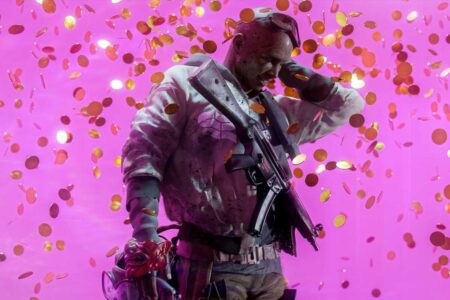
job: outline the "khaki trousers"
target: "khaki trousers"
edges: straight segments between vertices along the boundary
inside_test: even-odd
[[[286,282],[282,274],[276,273],[270,273],[262,275],[245,275],[225,273],[213,273],[211,276],[211,282],[223,280],[225,281],[227,292],[226,300],[242,300],[246,299],[257,300],[276,300],[282,297],[286,285]]]

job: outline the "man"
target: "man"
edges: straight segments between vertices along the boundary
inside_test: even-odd
[[[279,255],[279,235],[273,211],[269,214],[259,237],[252,236],[246,231],[257,200],[262,196],[260,191],[248,181],[244,171],[226,172],[224,164],[229,155],[243,153],[242,145],[237,138],[233,124],[191,86],[188,80],[210,58],[205,55],[196,54],[184,64],[172,67],[166,71],[164,80],[153,87],[144,108],[136,112],[129,137],[123,149],[123,164],[124,182],[127,186],[127,208],[134,231],[132,241],[125,247],[125,258],[127,277],[138,281],[141,275],[162,267],[163,263],[152,269],[147,262],[153,260],[163,261],[163,257],[167,252],[156,232],[160,193],[162,194],[167,215],[171,220],[181,224],[177,267],[178,289],[183,299],[197,299],[203,296],[207,285],[215,288],[220,285],[226,288],[226,299],[280,299],[286,286],[282,273]],[[364,105],[358,93],[306,68],[299,65],[290,59],[292,50],[300,45],[296,21],[289,16],[266,9],[255,9],[255,19],[249,23],[239,23],[223,65],[218,64],[222,74],[242,109],[251,117],[265,124],[270,135],[270,125],[261,111],[254,109],[263,88],[270,80],[279,77],[285,85],[296,88],[302,100],[279,95],[273,97],[285,115],[289,124],[299,123],[300,129],[292,135],[297,145],[313,141],[347,123],[350,116],[361,111]],[[250,258],[255,249],[264,255],[256,261]],[[271,141],[275,144],[276,137],[271,136]],[[286,160],[284,153],[279,160]],[[162,249],[156,250],[158,243]]]

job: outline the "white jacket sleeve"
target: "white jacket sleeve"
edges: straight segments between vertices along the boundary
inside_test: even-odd
[[[155,177],[161,181],[164,175],[164,171],[167,161],[178,145],[186,117],[186,95],[182,89],[173,81],[167,77],[161,84],[154,85],[143,107],[136,114],[131,123],[131,130],[129,136],[122,149],[122,164],[123,182],[127,183],[130,178],[141,176],[151,176]],[[165,108],[169,105],[173,108],[178,108],[177,112],[169,114],[165,112]]]
[[[287,117],[289,124],[299,122],[300,128],[294,135],[295,140],[298,144],[302,144],[314,141],[332,132],[348,122],[350,117],[354,114],[361,112],[364,106],[364,101],[357,91],[353,89],[342,87],[339,83],[335,83],[330,95],[322,101],[313,103],[285,96],[279,95],[275,96],[275,99],[279,104]]]

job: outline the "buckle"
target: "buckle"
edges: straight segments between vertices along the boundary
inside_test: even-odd
[[[247,253],[242,255],[241,264],[259,264],[261,260],[262,257],[259,257],[258,252],[258,250],[259,246],[250,246],[249,248],[249,252]]]

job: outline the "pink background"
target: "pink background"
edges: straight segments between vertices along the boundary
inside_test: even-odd
[[[207,0],[198,1],[205,11],[201,18],[193,14],[180,19],[181,0],[163,0],[155,9],[148,6],[149,1],[90,1],[56,0],[56,13],[46,13],[37,1],[2,1],[0,10],[0,151],[0,299],[102,299],[101,272],[112,268],[114,247],[122,248],[131,234],[131,225],[126,225],[125,192],[116,158],[120,156],[136,107],[128,105],[125,98],[132,97],[138,102],[143,101],[151,86],[150,76],[173,65],[172,57],[176,51],[188,51],[192,45],[203,45],[196,37],[191,40],[174,32],[177,25],[191,23],[197,29],[198,37],[217,42],[218,50],[211,55],[221,63],[229,43],[222,46],[225,17],[238,20],[242,8],[265,6],[276,9],[276,0],[222,1],[222,10],[213,13]],[[357,67],[366,72],[364,87],[358,90],[364,98],[370,91],[376,94],[376,102],[366,106],[364,113],[366,129],[374,122],[378,123],[377,139],[369,140],[350,124],[321,140],[301,147],[308,157],[301,166],[304,175],[296,180],[296,187],[314,220],[324,225],[326,234],[319,242],[321,249],[317,254],[303,239],[299,239],[299,258],[283,256],[284,272],[290,286],[298,289],[299,299],[448,299],[450,294],[449,279],[448,250],[432,244],[430,236],[434,231],[446,235],[449,244],[450,209],[449,140],[437,145],[431,138],[436,129],[448,130],[450,112],[448,97],[449,10],[447,1],[435,0],[334,1],[355,29],[350,35],[341,37],[341,45],[324,46],[319,42],[323,36],[342,28],[336,21],[336,11],[329,0],[316,0],[308,13],[296,10],[299,0],[294,0],[286,12],[298,19],[302,41],[313,39],[320,43],[314,54],[303,51],[295,60],[309,67],[316,52],[325,55],[331,64],[326,64],[317,71],[337,78],[343,70],[354,72]],[[397,73],[396,55],[390,48],[395,41],[401,42],[413,69],[411,75],[421,91],[416,95],[398,94],[392,79]],[[154,50],[159,65],[151,67],[144,55],[146,41],[163,33],[171,34],[175,43]],[[353,162],[354,170],[326,170],[318,174],[319,183],[311,188],[305,184],[305,176],[324,163],[342,160]],[[93,101],[101,101],[108,96],[113,99],[112,105],[104,108],[100,115],[107,120],[102,127],[89,122],[90,117],[82,115],[81,110]],[[155,15],[163,16],[166,21],[144,36],[136,28],[136,23]],[[358,46],[374,54],[374,66],[368,65],[343,44],[350,37]],[[146,72],[135,77],[133,64],[126,64],[121,58],[126,53],[132,53],[137,61],[146,64]],[[115,48],[119,57],[113,62],[96,43],[100,39],[108,39]],[[115,79],[136,81],[136,89],[111,89],[110,82]],[[307,14],[313,22],[325,18],[325,33],[317,34],[312,31]],[[71,143],[59,143],[56,138],[57,130],[65,130],[73,134]],[[314,150],[325,149],[329,155],[323,163],[314,159]],[[76,17],[76,27],[70,30],[64,27],[64,18],[69,15]],[[24,162],[33,155],[40,159],[37,168],[29,169]],[[347,218],[342,227],[334,227],[333,219],[342,212]],[[56,152],[65,150],[69,156],[62,164],[55,163]],[[50,54],[54,55],[45,69],[38,66],[38,59]],[[114,195],[123,200],[119,210],[111,210],[110,204]],[[366,150],[375,140],[384,144],[384,149],[370,152]],[[60,198],[57,191],[72,187],[69,201]],[[51,227],[52,233],[44,237],[38,230],[43,222]],[[75,99],[73,93],[78,86],[87,92],[82,100]],[[49,209],[54,202],[59,206],[59,216],[50,218]],[[328,202],[319,201],[322,189],[332,190]],[[389,118],[388,103],[396,103],[397,117]],[[14,25],[24,25],[24,31],[16,35],[7,32]],[[82,68],[77,62],[78,55],[85,55],[90,63]],[[179,17],[176,25],[169,25],[167,19],[172,12]],[[102,158],[91,157],[94,147],[103,149]],[[119,16],[125,7],[132,11],[129,20]],[[75,42],[83,46],[77,54],[69,51]],[[373,195],[377,200],[371,208],[366,208],[366,201]],[[409,23],[406,16],[416,10],[418,17]],[[46,136],[49,144],[39,147],[37,140]],[[391,15],[396,9],[402,13],[400,20],[394,20]],[[416,244],[409,244],[403,239],[409,232]],[[101,133],[99,138],[92,138],[88,132],[94,129]],[[433,44],[428,37],[435,32],[440,40]],[[22,245],[24,254],[16,255],[13,248]],[[68,116],[71,124],[62,124],[60,116]],[[368,74],[374,68],[381,72],[374,78]],[[372,38],[374,32],[380,32],[382,39],[377,41]],[[69,79],[70,73],[81,72],[79,78]],[[403,33],[399,39],[393,36],[397,28]],[[49,30],[40,36],[35,35],[45,26]],[[19,179],[11,174],[16,170],[23,172]],[[357,195],[363,189],[367,195],[361,200]],[[45,52],[47,45],[54,48],[53,53]],[[165,216],[161,216],[161,224],[169,224]],[[195,1],[184,1],[195,9]],[[63,69],[64,58],[71,64]],[[127,38],[126,29],[132,33],[132,39]],[[341,67],[333,73],[333,64]],[[96,11],[91,13],[85,4]]]

